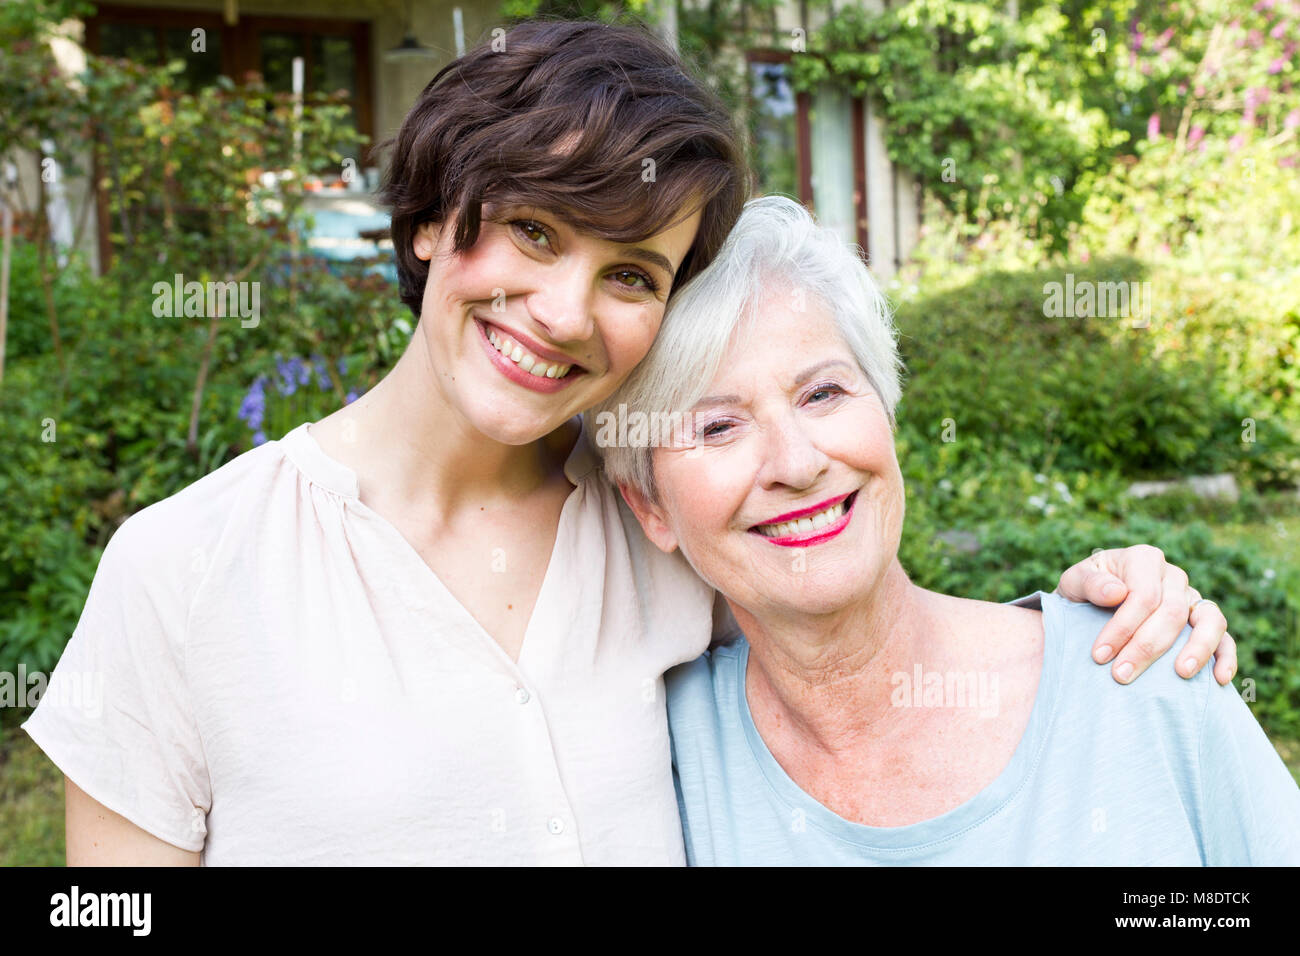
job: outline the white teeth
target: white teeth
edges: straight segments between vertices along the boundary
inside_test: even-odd
[[[489,329],[488,334],[489,341],[502,355],[515,363],[524,371],[537,377],[561,378],[568,374],[572,367],[572,364],[553,364],[542,360],[526,350],[518,343]]]
[[[845,501],[814,515],[782,523],[761,525],[757,527],[759,533],[771,538],[779,538],[805,534],[825,527],[839,520],[845,512]]]

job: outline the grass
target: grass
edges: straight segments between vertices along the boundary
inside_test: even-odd
[[[31,713],[26,709],[0,709],[0,866],[59,866],[65,862],[64,835],[64,803],[62,774],[18,725]]]

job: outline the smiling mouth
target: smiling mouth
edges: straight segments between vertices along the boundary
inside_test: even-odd
[[[855,491],[814,512],[797,514],[783,521],[760,524],[752,527],[748,530],[778,545],[806,545],[820,542],[835,536],[846,527],[857,495]]]
[[[562,379],[582,372],[582,368],[576,364],[559,362],[542,356],[531,350],[515,338],[480,319],[487,338],[492,347],[506,359],[523,371],[537,378]]]

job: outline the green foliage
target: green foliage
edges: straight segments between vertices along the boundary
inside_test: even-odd
[[[1042,6],[1012,20],[1000,5],[964,0],[915,0],[875,14],[853,5],[840,9],[814,40],[813,54],[794,58],[795,83],[806,90],[831,82],[845,87],[855,96],[871,95],[879,104],[885,123],[888,154],[966,222],[974,236],[987,221],[1015,214],[1033,234],[1054,237],[1078,217],[1082,199],[1071,186],[1122,139],[1108,125],[1104,111],[1086,106],[1082,92],[1056,74],[1055,48],[1069,42],[1074,28],[1056,7]]]
[[[1065,283],[1065,270],[1042,269],[1023,272],[992,272],[959,287],[905,300],[897,310],[901,349],[911,374],[899,411],[900,435],[933,450],[934,465],[945,470],[971,463],[978,468],[994,460],[1014,461],[1036,471],[1113,471],[1132,478],[1230,471],[1267,483],[1293,480],[1300,472],[1300,444],[1284,418],[1247,404],[1259,383],[1233,379],[1241,364],[1209,344],[1225,334],[1216,320],[1206,318],[1205,349],[1195,353],[1186,346],[1195,324],[1166,318],[1142,329],[1126,318],[1045,316],[1047,283]],[[1181,295],[1153,279],[1134,261],[1113,260],[1070,268],[1076,284],[1117,280],[1150,282],[1170,297]],[[1255,415],[1254,442],[1243,442],[1243,421]]]

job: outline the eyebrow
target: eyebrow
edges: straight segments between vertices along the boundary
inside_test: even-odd
[[[659,267],[667,274],[670,279],[675,277],[677,271],[668,258],[658,252],[642,247],[625,248],[624,254],[628,256]]]
[[[832,359],[812,365],[796,376],[793,383],[796,388],[804,384],[822,372],[829,368],[837,366],[851,370],[853,366],[849,363],[840,359]],[[698,408],[719,405],[738,405],[744,403],[740,396],[732,394],[705,397],[696,402],[694,408]]]
[[[846,369],[852,369],[851,365],[843,360],[839,359],[833,359],[819,363],[808,368],[802,372],[793,380],[796,387],[802,385],[823,371],[831,367],[840,366]]]

